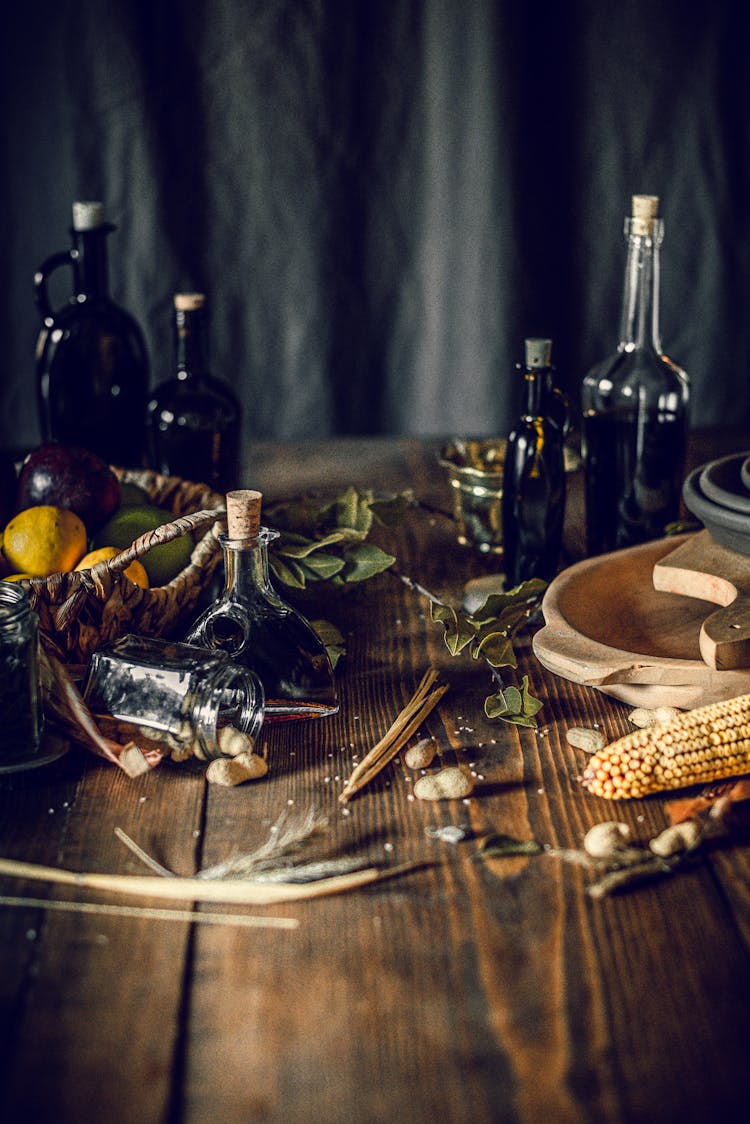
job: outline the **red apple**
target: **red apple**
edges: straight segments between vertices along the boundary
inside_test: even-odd
[[[110,517],[120,504],[120,484],[112,470],[95,454],[81,447],[64,445],[53,441],[43,444],[29,454],[22,464],[18,483],[17,506],[19,510],[35,505],[46,504],[67,508],[79,516],[90,535]]]

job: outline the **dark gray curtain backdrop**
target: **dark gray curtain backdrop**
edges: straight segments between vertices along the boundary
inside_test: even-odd
[[[525,335],[552,335],[562,381],[574,396],[586,368],[616,347],[624,250],[622,223],[632,192],[659,193],[666,227],[662,277],[662,332],[665,348],[692,376],[694,424],[750,421],[750,305],[748,5],[742,0],[692,4],[679,0],[576,0],[554,3],[478,0],[31,0],[4,9],[0,40],[0,143],[4,167],[0,189],[0,443],[16,446],[37,442],[32,274],[43,257],[67,246],[72,200],[101,197],[118,230],[109,240],[112,294],[141,320],[149,344],[154,382],[171,371],[171,297],[176,289],[206,289],[212,304],[212,368],[233,382],[245,406],[245,440],[351,434],[483,434],[508,431],[517,405],[512,373]]]

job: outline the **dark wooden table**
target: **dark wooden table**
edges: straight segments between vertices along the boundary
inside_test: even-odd
[[[430,864],[374,886],[318,900],[263,908],[195,907],[195,911],[296,918],[293,931],[57,911],[37,905],[0,906],[0,1117],[3,1121],[370,1122],[678,1122],[746,1120],[750,999],[750,853],[741,840],[715,850],[679,876],[597,901],[585,892],[591,874],[547,855],[477,860],[481,837],[490,830],[553,847],[578,847],[587,828],[603,819],[624,819],[637,839],[652,836],[666,824],[664,800],[653,798],[614,807],[585,793],[579,781],[583,756],[564,739],[568,726],[600,724],[609,738],[628,730],[627,706],[547,674],[534,659],[528,635],[519,644],[521,667],[544,704],[539,732],[486,720],[482,704],[492,685],[482,662],[450,656],[422,598],[391,575],[381,575],[360,592],[324,606],[347,636],[348,655],[339,672],[341,711],[331,720],[268,730],[271,774],[256,784],[223,790],[170,763],[134,780],[82,750],[72,750],[60,778],[0,792],[0,855],[82,871],[141,874],[143,867],[114,836],[119,826],[168,867],[184,875],[263,842],[280,813],[315,808],[328,818],[325,845],[388,866],[421,859]],[[450,501],[431,446],[411,439],[257,446],[246,466],[246,480],[274,499],[315,487],[331,493],[349,483],[381,489],[409,487],[434,506],[448,509]],[[457,750],[479,775],[469,800],[434,804],[412,799],[413,773],[396,763],[345,809],[336,800],[354,762],[384,733],[429,665],[438,667],[452,686],[426,725],[447,756]],[[420,510],[379,540],[397,555],[399,569],[439,595],[459,601],[464,581],[492,570],[492,564],[457,545],[450,520]],[[0,894],[63,901],[169,905],[3,878]],[[568,548],[580,551],[580,481],[572,481]],[[471,837],[454,845],[427,836],[426,828],[465,825]]]

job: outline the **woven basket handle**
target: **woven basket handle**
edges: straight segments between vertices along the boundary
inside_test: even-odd
[[[226,511],[222,507],[213,509],[206,509],[179,517],[173,521],[143,534],[130,545],[108,560],[97,564],[92,570],[102,567],[112,572],[123,572],[132,562],[147,553],[152,547],[164,544],[207,525],[221,521],[226,517]]]

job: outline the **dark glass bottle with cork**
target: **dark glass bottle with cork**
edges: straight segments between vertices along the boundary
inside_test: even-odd
[[[551,363],[552,340],[529,338],[525,341],[525,365],[523,371],[525,398],[523,413],[508,437],[503,476],[503,537],[506,586],[510,588],[532,578],[550,579],[556,573],[561,548],[566,492],[564,457],[564,441],[568,423],[567,401],[554,384],[554,369]]]
[[[593,555],[662,537],[668,524],[678,518],[688,432],[689,381],[685,372],[662,352],[659,324],[660,247],[663,239],[663,222],[658,216],[658,196],[637,195],[632,198],[632,214],[624,221],[628,248],[625,271],[620,340],[616,352],[590,370],[582,384],[582,449],[584,464],[588,554]]]
[[[208,359],[208,329],[206,299],[203,293],[177,293],[174,298],[175,322],[175,375],[159,385],[152,395],[147,407],[147,423],[150,464],[159,472],[207,484],[217,491],[224,492],[238,485],[241,406],[230,386],[210,373]]]
[[[37,345],[37,381],[39,416],[43,439],[81,446],[99,455],[106,463],[142,467],[145,442],[144,416],[149,384],[149,364],[143,333],[133,317],[110,298],[108,283],[107,236],[117,228],[105,221],[101,202],[77,202],[73,204],[72,248],[46,258],[34,276],[35,301],[43,322]],[[73,270],[73,292],[67,304],[55,312],[51,306],[48,289],[51,274],[64,265]]]

